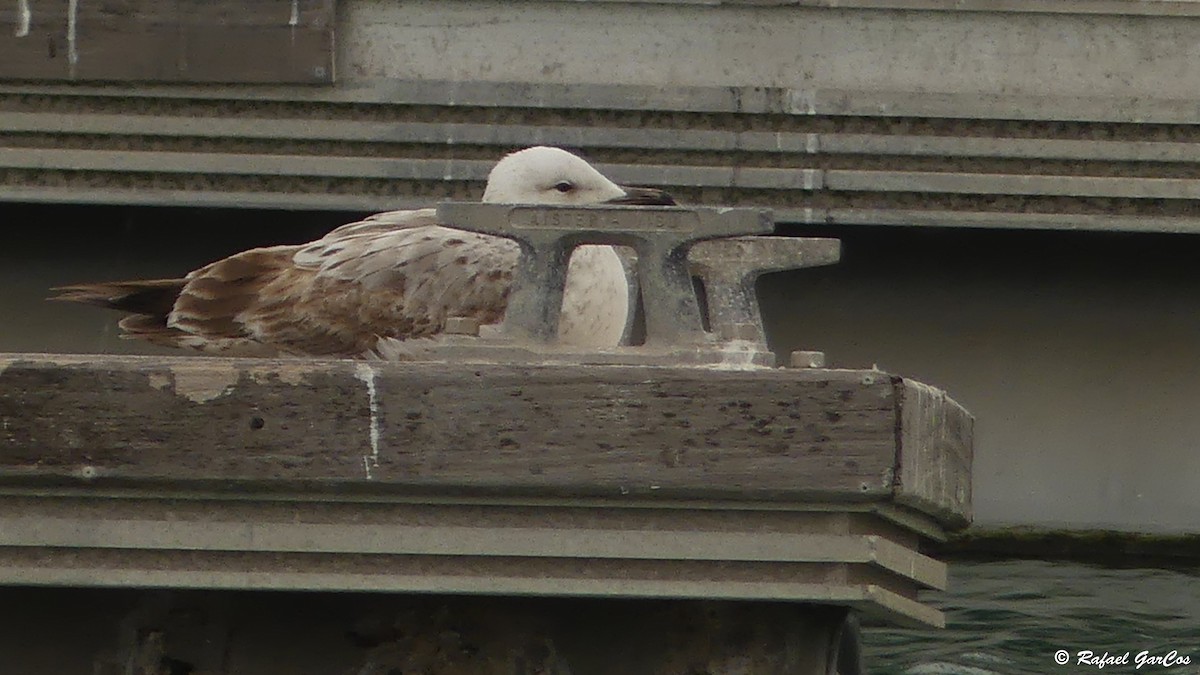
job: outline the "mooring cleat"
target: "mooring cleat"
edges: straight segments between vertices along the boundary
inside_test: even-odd
[[[775,228],[769,209],[699,207],[695,208],[598,205],[578,206],[510,205],[448,202],[438,206],[438,218],[452,227],[512,239],[520,245],[521,255],[504,319],[498,330],[481,330],[478,338],[463,339],[464,330],[441,341],[445,348],[455,350],[454,358],[523,362],[563,362],[619,364],[775,366],[775,358],[766,345],[754,285],[760,275],[775,271],[835,263],[841,251],[837,240],[750,236],[770,233]],[[630,247],[637,254],[630,285],[641,293],[645,322],[645,344],[586,352],[556,344],[568,263],[574,247],[593,244]],[[700,276],[708,295],[709,331],[705,330],[692,276]]]
[[[696,243],[689,252],[688,259],[692,273],[702,280],[707,300],[709,324],[712,332],[719,336],[737,336],[728,338],[749,340],[765,347],[766,342],[755,285],[760,276],[767,273],[834,264],[840,259],[840,240],[824,238],[798,238],[771,236],[752,236],[709,240]]]

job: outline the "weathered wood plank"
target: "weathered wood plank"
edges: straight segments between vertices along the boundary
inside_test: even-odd
[[[11,485],[74,479],[185,482],[337,482],[373,489],[585,496],[639,495],[653,499],[702,498],[891,501],[896,491],[897,424],[919,424],[929,416],[958,419],[966,414],[949,399],[934,400],[920,416],[904,416],[901,378],[872,371],[804,370],[723,371],[691,368],[510,366],[426,363],[369,364],[360,362],[10,355],[0,361],[0,480]],[[960,525],[939,484],[905,484],[913,506]],[[946,437],[920,458],[919,474],[929,473],[962,437]],[[946,471],[966,471],[960,462]]]
[[[93,0],[89,2],[48,0],[31,3],[6,3],[0,10],[0,25],[16,28],[0,32],[0,79],[51,80],[104,80],[181,83],[194,82],[251,83],[328,83],[333,78],[333,0],[170,0]]]
[[[964,526],[972,517],[971,467],[973,447],[973,418],[967,414],[954,414],[953,411],[963,411],[944,392],[921,383],[905,380],[903,384],[897,501],[912,505],[920,510],[953,520],[959,518]]]
[[[75,473],[90,465],[98,475],[176,479],[319,479],[467,487],[594,487],[642,491],[680,489],[698,494],[811,490],[882,494],[890,492],[894,395],[889,381],[863,388],[852,371],[814,379],[794,373],[764,372],[767,382],[743,373],[647,368],[538,368],[429,364],[368,364],[331,361],[273,362],[125,358],[25,361],[19,356],[0,373],[5,429],[5,471]],[[803,477],[820,474],[819,483]]]

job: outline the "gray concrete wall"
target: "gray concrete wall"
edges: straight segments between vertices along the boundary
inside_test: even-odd
[[[965,6],[948,2],[891,2],[924,9],[833,8],[761,3],[537,2],[344,0],[339,8],[338,78],[343,81],[394,79],[559,83],[781,87],[803,89],[1011,96],[1190,98],[1200,86],[1200,17],[1097,14],[1112,2],[1029,2],[993,3],[1022,11],[929,11]],[[1187,3],[1155,2],[1126,10],[1182,14]],[[1055,4],[1065,13],[1042,13]]]
[[[1196,415],[1200,331],[1200,237],[1170,235],[839,228],[804,229],[802,233],[842,236],[846,253],[840,266],[769,276],[762,283],[765,316],[774,346],[783,351],[801,348],[826,350],[832,366],[879,367],[943,387],[976,415],[975,507],[979,527],[1019,524],[1058,528],[1112,528],[1135,531],[1200,532],[1200,415]],[[83,281],[177,275],[217,257],[263,243],[305,240],[349,219],[349,214],[15,206],[0,206],[0,222],[40,223],[0,252],[0,351],[165,353],[117,339],[116,316],[101,309],[44,302],[47,287]]]

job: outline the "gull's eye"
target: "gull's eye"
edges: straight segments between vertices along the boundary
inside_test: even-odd
[[[565,193],[569,192],[574,189],[574,185],[571,182],[563,181],[558,183],[554,187],[555,190],[561,193]]]

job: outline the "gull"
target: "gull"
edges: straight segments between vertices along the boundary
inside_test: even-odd
[[[214,354],[245,356],[317,356],[363,358],[378,357],[382,345],[391,358],[404,358],[403,343],[438,336],[450,317],[470,317],[483,326],[502,320],[519,255],[519,246],[510,239],[453,229],[438,221],[435,208],[380,213],[340,227],[312,243],[255,248],[219,260],[176,279],[105,282],[59,287],[52,299],[86,303],[126,312],[119,324],[125,338]],[[618,186],[578,156],[558,148],[535,146],[505,156],[491,169],[482,201],[486,203],[569,205],[599,204],[675,204],[668,194],[654,189]],[[616,347],[624,334],[629,315],[629,287],[621,259],[611,246],[580,246],[569,260],[559,337],[563,344],[595,348]]]

